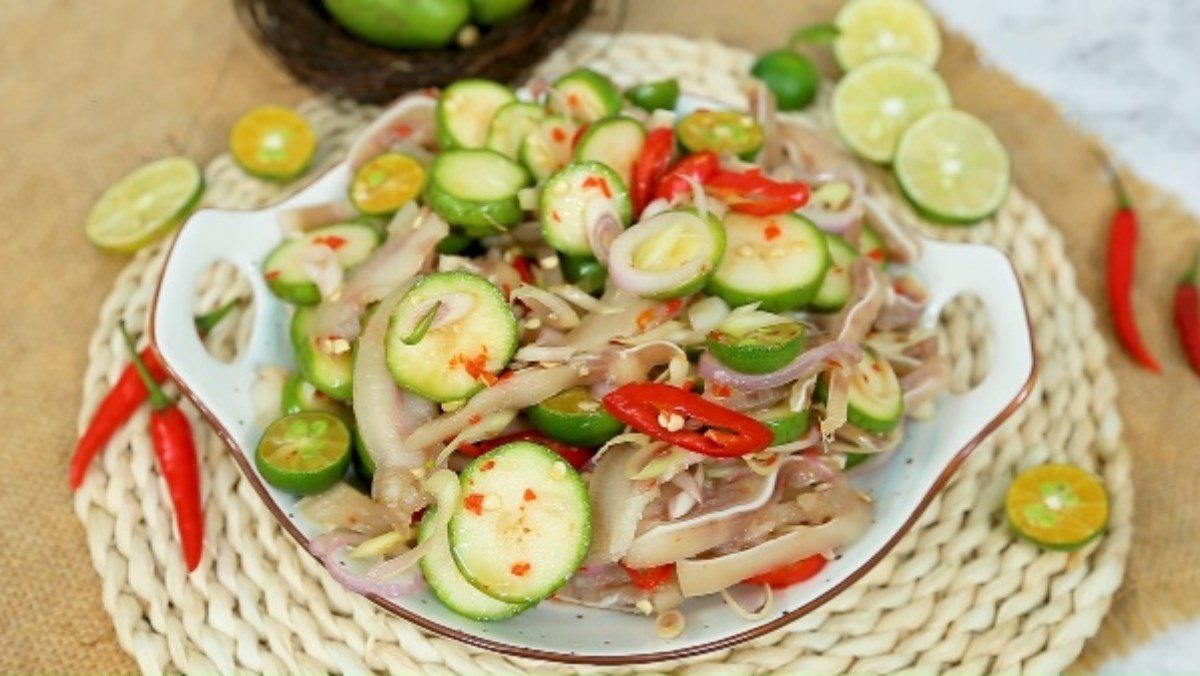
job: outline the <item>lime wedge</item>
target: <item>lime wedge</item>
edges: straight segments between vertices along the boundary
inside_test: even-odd
[[[252,110],[237,120],[231,132],[229,141],[231,154],[239,166],[249,174],[266,180],[285,181],[295,178],[306,170],[315,153],[317,141],[313,128],[305,118],[290,109],[276,106],[263,106]]]
[[[912,122],[931,111],[951,107],[951,97],[945,84],[937,73],[919,61],[908,57],[882,57],[869,62],[845,75],[835,89],[832,101],[834,123],[843,140],[860,156],[873,162],[887,163],[892,160],[899,137]]]
[[[351,431],[337,416],[325,412],[309,411],[287,415],[273,422],[265,431],[256,450],[255,459],[256,466],[263,478],[272,486],[293,494],[308,495],[324,491],[340,481],[351,461]]]
[[[908,56],[930,66],[936,63],[941,50],[941,41],[937,23],[929,11],[916,0],[853,0],[846,4],[836,17],[835,24],[839,32],[834,42],[834,54],[842,68],[848,71],[872,59],[883,56]]]
[[[1017,476],[1007,493],[1005,503],[1006,513],[1010,524],[1020,535],[1044,548],[1068,551],[1080,548],[1098,536],[1106,527],[1109,514],[1108,498],[1104,487],[1095,476],[1076,466],[1053,464],[1028,469]]]
[[[899,142],[893,168],[903,192],[922,214],[931,220],[946,223],[973,223],[989,216],[1001,206],[1007,196],[1010,182],[1010,161],[1006,150],[989,127],[975,117],[959,110],[938,110],[925,115],[910,126]]]
[[[96,246],[112,253],[130,253],[152,242],[179,224],[198,202],[203,190],[202,172],[196,163],[186,157],[168,157],[140,167],[107,189],[93,207],[85,222],[86,237]]]

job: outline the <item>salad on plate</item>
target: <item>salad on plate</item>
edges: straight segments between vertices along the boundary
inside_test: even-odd
[[[886,459],[905,439],[905,418],[927,416],[950,376],[935,333],[920,322],[928,297],[922,282],[902,266],[918,256],[919,240],[871,191],[859,165],[805,117],[777,114],[771,92],[760,83],[749,92],[749,113],[713,107],[674,113],[679,88],[673,81],[643,84],[624,96],[606,76],[581,68],[551,84],[535,81],[520,92],[477,78],[405,97],[366,130],[348,154],[352,178],[341,201],[281,213],[284,241],[263,261],[262,272],[272,292],[294,306],[290,329],[297,371],[263,367],[253,392],[264,432],[254,457],[259,472],[274,488],[305,496],[299,513],[327,530],[311,546],[337,580],[358,592],[396,597],[426,585],[450,610],[476,620],[503,620],[549,599],[656,616],[663,637],[679,633],[685,598],[721,593],[741,614],[768,613],[771,589],[804,583],[872,523],[872,503],[847,478]],[[738,584],[761,584],[766,599],[756,612],[739,607],[728,591]]]

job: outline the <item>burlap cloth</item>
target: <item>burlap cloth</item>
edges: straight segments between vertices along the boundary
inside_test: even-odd
[[[0,210],[4,243],[0,248],[0,271],[10,283],[0,297],[0,428],[3,432],[0,502],[0,671],[134,670],[134,662],[120,650],[104,609],[79,522],[73,517],[65,478],[86,355],[85,347],[102,299],[124,261],[92,251],[82,236],[80,222],[98,192],[137,164],[166,154],[183,153],[205,162],[224,146],[226,131],[240,112],[263,102],[292,103],[306,97],[240,32],[228,2],[176,0],[77,3],[25,0],[7,3],[0,17]],[[1135,451],[1136,533],[1127,579],[1099,636],[1083,656],[1089,665],[1183,618],[1200,616],[1200,572],[1192,565],[1200,556],[1200,508],[1193,507],[1199,473],[1200,382],[1186,370],[1170,324],[1169,296],[1196,239],[1196,224],[1172,198],[1134,180],[1144,220],[1138,300],[1148,342],[1168,366],[1169,374],[1155,379],[1113,352],[1127,437]],[[1113,206],[1087,139],[1078,134],[1045,99],[983,64],[966,40],[950,36],[940,65],[959,105],[989,121],[1013,153],[1016,180],[1063,232],[1080,287],[1103,316],[1103,252],[1107,220]],[[636,0],[629,11],[628,29],[711,37],[757,51],[780,44],[793,26],[830,17],[835,0],[792,3],[709,0]],[[612,20],[600,16],[592,27],[605,28]]]

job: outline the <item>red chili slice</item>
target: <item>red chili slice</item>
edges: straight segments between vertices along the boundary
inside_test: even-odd
[[[677,387],[660,383],[631,383],[620,387],[606,395],[602,401],[605,408],[620,421],[652,437],[679,447],[712,457],[736,457],[760,451],[770,445],[773,439],[773,432],[758,420],[724,407]],[[664,415],[682,416],[685,422],[701,423],[699,429],[679,428],[673,431],[661,421]]]

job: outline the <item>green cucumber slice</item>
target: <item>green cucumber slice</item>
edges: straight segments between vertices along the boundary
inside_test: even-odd
[[[535,104],[526,102],[514,101],[504,105],[498,110],[492,120],[485,145],[486,148],[503,154],[512,159],[517,159],[523,139],[538,128],[539,124],[546,116],[545,109]]]
[[[899,380],[889,362],[880,358],[869,350],[865,350],[863,357],[857,365],[850,381],[848,414],[847,419],[850,423],[863,429],[878,434],[885,434],[891,431],[899,424],[904,413],[904,399]]]
[[[576,471],[551,450],[532,442],[514,442],[500,447],[474,460],[461,474],[463,501],[449,523],[450,550],[459,570],[471,584],[489,596],[509,603],[530,604],[548,597],[564,584],[583,562],[591,543],[591,510],[586,486]]]
[[[810,409],[805,409],[801,411],[792,411],[786,402],[752,414],[751,415],[773,431],[774,436],[771,445],[777,446],[793,442],[801,438],[808,431],[810,420]]]
[[[420,561],[420,566],[425,579],[435,597],[450,610],[467,618],[479,621],[492,621],[510,618],[529,608],[533,604],[513,604],[498,600],[484,593],[470,583],[456,567],[447,537],[433,545]],[[418,532],[418,541],[423,542],[432,535],[436,509],[428,509],[422,519]]]
[[[629,88],[625,92],[625,97],[636,106],[650,112],[660,109],[667,110],[674,110],[680,93],[680,88],[677,80],[672,78],[664,80],[639,84]]]
[[[822,231],[805,218],[792,214],[762,218],[731,212],[723,219],[728,241],[726,252],[707,288],[735,307],[759,301],[761,310],[777,312],[802,308],[815,296],[824,278],[829,262],[829,254]]]
[[[279,489],[296,495],[310,495],[324,491],[340,481],[350,463],[351,434],[348,427],[336,416],[322,412],[302,412],[280,418],[267,427],[256,449],[255,466],[266,482]]]
[[[282,300],[298,305],[317,305],[321,300],[320,290],[303,267],[303,252],[311,245],[322,245],[332,249],[339,264],[346,270],[364,262],[382,241],[379,231],[369,225],[357,223],[343,223],[319,228],[306,232],[300,237],[287,239],[268,254],[263,263],[263,274],[271,291]]]
[[[522,142],[519,151],[520,161],[529,171],[536,181],[543,181],[566,166],[571,159],[572,141],[577,130],[571,121],[562,116],[552,115],[542,120],[534,130],[527,135]]]
[[[769,373],[778,370],[795,359],[804,347],[806,334],[804,327],[797,322],[781,318],[781,322],[757,328],[740,335],[729,333],[719,328],[709,333],[706,342],[707,347],[714,357],[736,371],[753,374]]]
[[[811,308],[824,312],[835,312],[841,309],[849,299],[852,292],[852,281],[850,277],[850,266],[853,261],[859,258],[860,254],[841,237],[832,233],[824,233],[830,257],[830,264],[823,281],[811,303]]]
[[[349,401],[352,396],[353,350],[334,355],[323,350],[318,346],[312,329],[315,316],[315,309],[307,307],[300,307],[295,311],[290,328],[290,334],[300,375],[322,392],[340,401]]]
[[[618,113],[622,107],[622,98],[619,90],[606,76],[587,68],[580,68],[565,75],[555,82],[548,100],[549,106],[553,112],[565,115],[579,122],[587,124]]]
[[[524,216],[516,193],[529,184],[529,176],[522,167],[498,152],[487,150],[459,150],[442,153],[432,163],[425,198],[430,207],[449,223],[471,229],[480,234],[487,232],[499,232],[521,221]]]
[[[579,141],[575,151],[576,160],[600,162],[612,169],[619,175],[626,186],[630,185],[633,166],[644,145],[646,134],[644,127],[637,121],[627,117],[618,116],[597,121],[588,128]]]
[[[745,160],[751,160],[761,147],[764,139],[764,131],[754,118],[744,113],[729,111],[698,110],[683,118],[676,126],[676,134],[680,143],[688,152],[711,151],[719,154],[729,152]]]
[[[439,402],[465,399],[489,384],[511,359],[518,342],[517,322],[510,306],[498,288],[480,276],[464,272],[440,272],[428,275],[415,284],[398,303],[390,318],[386,339],[386,358],[390,372],[400,386],[421,396]]]
[[[632,205],[626,185],[618,175],[606,165],[596,162],[580,162],[571,164],[547,180],[541,189],[539,211],[542,233],[546,242],[556,249],[571,256],[594,256],[587,237],[588,220],[609,212],[616,215],[622,226],[628,225],[632,216]]]
[[[662,290],[649,293],[637,288],[626,289],[647,298],[664,300],[686,296],[701,290],[710,278],[726,251],[726,233],[720,221],[710,213],[703,218],[692,208],[663,212],[636,224],[616,238],[610,248],[610,266],[621,265],[629,274],[643,279],[645,287],[659,287],[654,277],[679,276],[679,282]]]
[[[284,383],[281,394],[281,413],[285,415],[304,412],[324,412],[337,416],[349,425],[353,425],[353,416],[347,408],[340,402],[330,397],[306,380],[298,373],[291,373]]]
[[[598,447],[624,430],[625,425],[607,412],[600,403],[594,399],[586,388],[578,387],[566,390],[524,411],[531,422],[540,432],[553,439],[573,446]]]
[[[484,147],[493,118],[499,109],[516,100],[513,92],[499,83],[483,79],[466,79],[457,81],[442,91],[437,103],[436,118],[438,144],[443,151],[459,148],[476,149]]]

